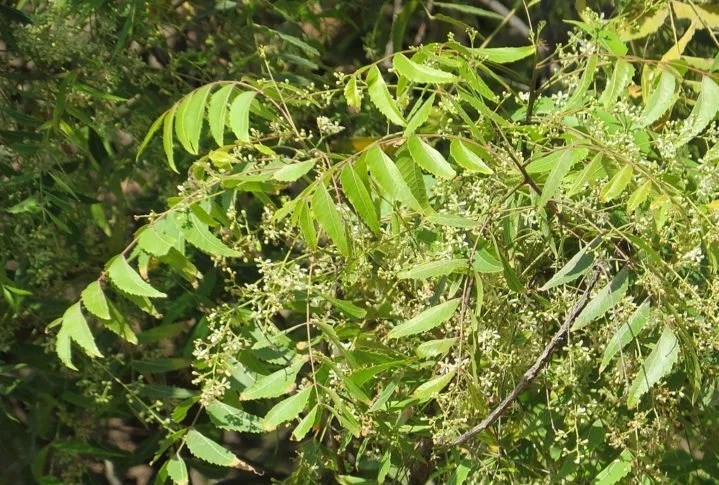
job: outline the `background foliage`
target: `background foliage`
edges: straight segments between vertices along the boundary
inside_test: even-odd
[[[692,2],[534,3],[465,5],[439,2],[223,2],[209,3],[18,2],[2,7],[2,119],[1,306],[2,464],[9,481],[54,483],[234,480],[358,483],[448,481],[706,482],[717,478],[717,449],[709,430],[716,426],[718,175],[716,54],[719,11],[712,5]],[[510,393],[562,328],[572,326],[566,345],[553,347],[534,380],[491,426],[466,441],[454,442]]]

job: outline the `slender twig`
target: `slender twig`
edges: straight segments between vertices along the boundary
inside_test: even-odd
[[[489,427],[498,419],[499,419],[510,406],[548,363],[554,351],[562,345],[571,327],[581,312],[587,305],[590,294],[598,279],[600,271],[597,267],[581,298],[573,308],[560,328],[531,367],[526,371],[510,394],[498,404],[486,418],[473,428],[448,443],[451,446],[462,444]]]

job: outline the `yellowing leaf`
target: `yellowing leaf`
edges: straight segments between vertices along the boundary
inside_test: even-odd
[[[242,142],[250,142],[249,131],[249,120],[250,108],[256,94],[254,91],[248,91],[240,94],[234,99],[230,107],[229,120],[230,127],[237,139]]]
[[[458,340],[458,338],[444,338],[446,339],[432,340],[424,342],[418,346],[415,350],[416,355],[421,358],[428,358],[446,354],[454,345]]]
[[[413,160],[421,167],[439,177],[446,178],[452,178],[456,176],[456,173],[444,158],[441,153],[432,147],[415,135],[412,135],[408,140],[408,147]]]
[[[122,291],[131,295],[144,296],[151,298],[163,298],[168,295],[157,290],[141,278],[139,274],[130,266],[123,255],[119,255],[110,260],[107,270],[107,275],[116,287]]]
[[[342,255],[349,258],[350,252],[350,247],[344,225],[339,213],[324,183],[319,183],[316,188],[311,203],[312,212],[319,224],[336,246]]]
[[[393,123],[404,127],[406,123],[401,113],[387,87],[377,66],[376,65],[371,67],[366,77],[366,81],[368,85],[368,93],[371,100],[375,107]]]
[[[618,482],[631,472],[633,455],[629,450],[625,449],[619,456],[606,467],[597,474],[593,483],[596,485],[612,485]]]
[[[421,64],[415,62],[409,59],[401,53],[396,53],[393,59],[393,67],[398,74],[404,76],[411,81],[417,83],[426,83],[437,84],[453,82],[457,79],[453,74]]]
[[[461,299],[457,298],[429,308],[413,318],[391,329],[387,336],[390,338],[399,338],[424,332],[436,327],[448,320],[453,316],[460,303]]]

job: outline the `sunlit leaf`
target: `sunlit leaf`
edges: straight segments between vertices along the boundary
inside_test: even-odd
[[[109,262],[107,269],[107,274],[109,278],[116,287],[124,292],[132,295],[145,296],[151,298],[163,298],[168,295],[157,290],[148,283],[142,279],[140,275],[130,266],[123,255],[118,255]]]
[[[401,53],[396,53],[393,59],[393,67],[398,74],[404,76],[411,81],[417,83],[424,83],[437,84],[453,82],[457,79],[453,74],[415,62],[409,59]]]
[[[268,431],[274,430],[281,423],[294,419],[303,411],[308,401],[313,388],[310,386],[278,403],[268,411],[262,422],[263,428]]]
[[[368,85],[368,93],[371,100],[375,107],[393,123],[404,127],[406,123],[401,113],[389,91],[385,82],[376,64],[367,72],[366,81]]]
[[[628,391],[627,404],[628,408],[633,408],[638,405],[642,396],[655,384],[662,378],[668,374],[678,359],[680,347],[677,339],[674,333],[669,326],[665,326],[659,339],[651,353],[646,357]]]
[[[212,136],[218,146],[224,145],[224,132],[227,120],[228,102],[234,88],[233,84],[229,84],[224,86],[212,95],[209,103],[208,112],[208,121]]]
[[[409,320],[392,328],[388,334],[388,338],[398,338],[425,332],[440,325],[451,318],[454,314],[460,303],[461,299],[457,298],[429,308]]]
[[[439,177],[446,178],[452,178],[456,176],[456,173],[448,163],[439,151],[420,139],[418,136],[414,135],[408,139],[408,147],[414,161],[421,167]]]
[[[249,131],[249,117],[251,105],[256,95],[255,91],[249,91],[242,93],[235,97],[231,105],[229,115],[229,124],[232,131],[237,139],[242,142],[250,142]]]
[[[350,247],[344,224],[336,207],[327,189],[323,183],[318,183],[311,202],[311,209],[320,226],[336,246],[340,253],[347,257],[350,255]]]
[[[628,322],[623,323],[614,334],[605,349],[599,371],[601,373],[611,361],[615,355],[637,336],[647,321],[649,316],[650,306],[650,300],[645,300],[630,317]]]
[[[83,291],[81,295],[82,301],[88,311],[89,311],[99,318],[105,320],[111,319],[107,301],[99,281],[94,281],[87,286]]]
[[[297,375],[300,370],[305,363],[305,360],[298,360],[287,368],[281,369],[271,374],[260,377],[251,385],[241,393],[240,398],[242,401],[277,397],[288,393],[294,388]]]
[[[466,271],[468,268],[468,261],[465,259],[450,259],[446,260],[433,261],[417,265],[404,269],[397,274],[398,279],[425,279],[457,272]]]

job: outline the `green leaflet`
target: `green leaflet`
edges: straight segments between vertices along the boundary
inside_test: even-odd
[[[472,261],[472,268],[481,273],[489,273],[504,272],[504,267],[502,262],[493,255],[485,248],[479,248],[476,252]]]
[[[56,343],[56,352],[61,361],[68,367],[74,370],[78,370],[71,361],[71,341],[76,342],[85,352],[89,357],[98,357],[102,358],[103,356],[97,347],[93,336],[82,312],[80,302],[78,302],[68,308],[63,315],[62,320],[61,327],[58,333]]]
[[[173,171],[179,173],[174,162],[173,141],[173,128],[174,118],[177,108],[177,104],[175,104],[167,113],[164,118],[163,125],[163,147],[167,160],[168,164]]]
[[[368,151],[366,157],[369,170],[371,174],[390,201],[394,201],[399,200],[416,211],[422,213],[424,209],[413,195],[411,190],[403,178],[399,170],[392,160],[376,145]]]
[[[628,62],[623,59],[617,59],[612,75],[607,84],[599,100],[599,101],[605,109],[610,110],[617,99],[622,93],[626,87],[631,81],[635,71],[634,67]]]
[[[432,95],[423,102],[420,98],[416,103],[422,103],[420,107],[416,109],[409,120],[404,132],[404,136],[407,137],[415,133],[416,130],[425,123],[431,114],[435,98],[435,94],[433,92]]]
[[[363,181],[357,173],[353,165],[348,163],[343,169],[340,176],[340,182],[344,193],[363,222],[378,236],[380,231],[379,220],[376,208],[372,200],[368,190]]]
[[[610,180],[602,189],[599,196],[599,200],[603,202],[609,201],[620,195],[631,181],[633,174],[633,165],[627,164],[622,167]]]
[[[601,373],[607,366],[620,349],[624,348],[627,344],[637,336],[647,321],[649,316],[650,306],[650,301],[647,299],[639,306],[626,323],[622,324],[610,340],[604,352],[599,371]]]
[[[138,246],[146,252],[154,256],[160,257],[166,255],[174,246],[176,242],[171,236],[166,233],[157,231],[151,224],[143,227],[137,241]]]
[[[586,164],[580,173],[576,178],[570,187],[567,192],[567,196],[571,197],[571,196],[575,195],[584,189],[586,184],[588,184],[595,180],[603,170],[602,161],[602,153],[597,153],[593,158],[590,163]]]
[[[719,110],[719,86],[712,80],[710,76],[704,76],[702,81],[700,94],[693,109],[681,128],[679,139],[674,145],[678,147],[684,145],[701,133],[714,118]]]
[[[122,291],[131,295],[144,296],[151,298],[163,298],[168,295],[157,290],[141,278],[139,274],[130,266],[123,255],[118,255],[111,259],[107,267],[107,274],[109,278],[116,287]]]
[[[495,102],[499,101],[497,96],[480,76],[465,62],[460,69],[460,73],[462,78],[470,87],[474,91],[483,97],[491,101]]]
[[[187,434],[185,438],[185,443],[190,452],[196,457],[209,463],[220,466],[241,468],[249,466],[239,459],[231,452],[216,442],[208,438],[192,428]]]
[[[418,346],[415,350],[416,355],[421,358],[428,358],[446,354],[454,345],[458,340],[458,338],[446,338],[444,339],[432,340],[424,342]]]
[[[475,153],[471,150],[459,139],[454,139],[450,144],[450,153],[453,159],[462,167],[467,170],[489,175],[494,173],[492,169]]]
[[[248,387],[241,393],[240,398],[242,401],[277,397],[288,393],[294,388],[297,375],[302,367],[305,363],[305,359],[300,359],[288,367],[277,371],[268,375],[259,377],[253,384]]]
[[[542,192],[536,205],[541,208],[551,199],[553,198],[572,166],[580,160],[586,157],[588,153],[588,149],[584,148],[569,148],[560,153],[558,158],[544,185]]]
[[[457,298],[429,308],[426,310],[409,320],[391,329],[388,334],[388,338],[398,338],[412,335],[424,332],[436,327],[448,320],[453,316],[460,303],[461,299]]]
[[[323,183],[319,183],[316,188],[311,201],[311,209],[320,226],[327,234],[329,238],[333,241],[340,253],[346,257],[350,256],[350,248],[349,243],[343,222],[332,198]]]
[[[450,179],[456,176],[456,173],[444,158],[441,153],[432,147],[415,135],[412,135],[407,142],[409,150],[413,160],[421,167],[439,177]]]
[[[402,126],[406,124],[401,112],[393,99],[377,66],[373,65],[368,72],[366,77],[366,81],[368,85],[368,92],[370,99],[377,109],[390,121],[395,124]]]
[[[460,228],[473,228],[481,226],[479,222],[465,217],[449,214],[432,214],[427,217],[428,221],[434,224],[451,227]]]
[[[648,390],[652,386],[669,373],[678,359],[680,346],[676,336],[669,326],[665,326],[657,344],[641,366],[628,392],[627,405],[630,409],[636,407],[639,403],[641,398]]]
[[[450,259],[425,263],[402,270],[396,275],[400,279],[425,279],[460,271],[466,271],[468,268],[468,259]]]
[[[106,320],[110,320],[110,314],[106,298],[99,282],[98,281],[94,281],[87,286],[81,293],[82,302],[89,311],[100,319]]]
[[[572,326],[572,330],[580,329],[603,315],[610,309],[619,303],[626,293],[628,286],[628,268],[625,267],[613,278],[611,282],[596,294],[589,302],[579,315]]]
[[[227,119],[227,108],[228,102],[234,88],[233,84],[229,84],[224,86],[212,95],[209,103],[208,112],[208,122],[210,127],[210,131],[213,138],[218,146],[224,146],[224,131]]]
[[[421,168],[412,160],[410,156],[402,156],[397,159],[396,165],[400,173],[402,178],[406,183],[410,190],[412,195],[424,210],[428,212],[432,210],[429,204],[424,176]]]
[[[292,439],[296,441],[301,441],[307,434],[312,428],[316,420],[317,414],[319,409],[319,405],[315,405],[301,421],[293,431],[292,435]]]
[[[661,74],[657,88],[648,99],[639,123],[639,127],[646,127],[650,125],[660,118],[667,110],[671,108],[677,98],[675,94],[676,78],[669,70],[663,70]]]
[[[228,247],[219,239],[210,232],[206,224],[202,223],[194,213],[189,213],[188,218],[189,224],[183,228],[183,233],[187,241],[198,249],[211,256],[222,257],[241,257],[242,253]]]
[[[272,431],[281,423],[294,419],[303,411],[307,404],[313,387],[310,386],[278,403],[270,409],[262,422],[263,428],[267,431]]]
[[[207,85],[198,89],[183,100],[178,111],[178,118],[176,121],[175,127],[178,137],[186,151],[197,156],[199,149],[199,141],[202,130],[207,98],[213,85]]]
[[[189,483],[189,478],[187,469],[186,465],[184,461],[179,455],[180,454],[175,454],[168,460],[167,465],[167,472],[169,477],[173,482],[174,484],[181,485],[185,485]]]
[[[640,205],[645,201],[649,194],[652,184],[651,180],[647,180],[647,181],[636,189],[629,198],[627,202],[627,212],[632,212]]]
[[[240,93],[233,101],[230,108],[229,119],[230,127],[237,139],[242,142],[250,142],[249,131],[249,117],[251,105],[256,95],[254,91]]]
[[[355,110],[359,110],[361,106],[361,94],[357,86],[357,78],[354,76],[350,76],[349,80],[345,86],[344,91],[344,95],[347,101],[347,105]]]
[[[309,248],[313,249],[317,249],[317,232],[315,226],[314,220],[307,201],[301,198],[293,215],[293,220],[296,213],[297,220],[303,236]]]
[[[363,308],[359,307],[352,302],[347,300],[338,299],[327,295],[322,295],[324,299],[325,299],[329,302],[335,307],[343,312],[349,316],[360,319],[364,318],[368,312]]]
[[[453,74],[421,64],[415,62],[409,59],[401,53],[396,53],[393,59],[393,67],[398,74],[405,77],[411,81],[417,83],[441,84],[442,83],[454,82],[457,78]]]
[[[512,63],[530,56],[535,53],[535,47],[533,46],[515,47],[489,48],[477,48],[471,49],[472,55],[486,59],[488,61],[500,64]]]
[[[316,159],[309,159],[311,160],[287,164],[275,172],[272,177],[276,180],[284,182],[294,182],[309,172],[313,168],[316,163]]]
[[[164,112],[163,114],[154,121],[145,137],[141,143],[138,149],[136,157],[136,161],[138,161],[141,154],[142,154],[152,138],[153,138],[155,134],[160,128],[168,112]]]
[[[594,80],[598,62],[598,55],[592,55],[588,61],[578,85],[572,95],[568,100],[564,107],[567,112],[578,108],[583,105],[587,97],[585,96],[587,91]]]
[[[241,432],[258,433],[263,431],[261,424],[261,417],[252,414],[219,401],[216,401],[204,407],[214,425],[223,429]]]
[[[434,378],[422,384],[412,393],[412,397],[421,401],[425,401],[431,399],[436,394],[446,387],[456,374],[456,367],[452,369],[452,370],[445,374]]]
[[[612,485],[620,481],[631,472],[633,455],[629,450],[624,449],[619,456],[606,467],[598,473],[593,482],[596,485]]]
[[[587,272],[591,267],[594,261],[594,255],[590,251],[601,242],[601,238],[597,237],[578,252],[546,283],[540,289],[540,291],[545,291],[554,287],[568,283],[576,279]]]

